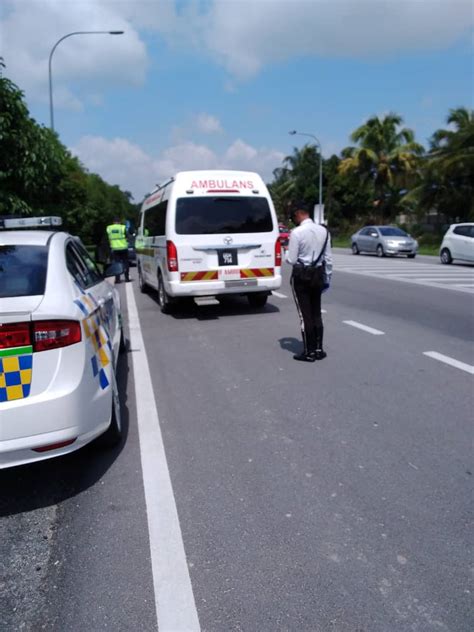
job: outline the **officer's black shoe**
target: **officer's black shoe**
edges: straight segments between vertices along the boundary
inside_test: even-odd
[[[327,353],[321,349],[320,350],[316,350],[314,353],[314,359],[317,360],[321,360],[327,357]]]
[[[303,353],[294,355],[293,358],[294,359],[298,361],[311,362],[315,362],[316,359],[315,352],[311,352],[307,353]]]

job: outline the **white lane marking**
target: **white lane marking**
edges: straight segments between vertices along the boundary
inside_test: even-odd
[[[277,297],[283,299],[288,298],[287,295],[274,291],[272,291],[272,294]]]
[[[449,357],[437,352],[433,351],[429,351],[422,354],[444,363],[464,371],[474,376],[474,366],[465,363]]]
[[[346,324],[362,330],[368,333],[370,333],[374,335],[385,335],[385,332],[376,329],[357,322],[355,321],[349,320],[345,320],[347,321],[343,321],[345,325]]]
[[[165,453],[148,362],[132,286],[127,283],[126,290],[133,366],[140,448],[147,515],[157,620],[159,632],[200,632],[200,626],[190,579],[175,500]]]
[[[470,267],[450,267],[444,266],[440,263],[426,263],[393,259],[381,260],[373,257],[361,258],[354,258],[349,255],[334,254],[333,259],[334,268],[341,272],[350,273],[366,277],[373,277],[429,287],[439,290],[448,290],[470,294],[474,294],[474,287],[470,284],[474,283],[474,269]]]

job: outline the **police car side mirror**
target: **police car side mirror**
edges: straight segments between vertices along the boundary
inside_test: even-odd
[[[104,273],[104,277],[106,278],[116,276],[118,276],[124,273],[124,264],[121,262],[117,261],[110,264],[105,268]]]

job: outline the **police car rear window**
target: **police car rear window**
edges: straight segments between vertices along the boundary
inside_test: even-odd
[[[48,246],[20,245],[0,245],[0,298],[27,296],[39,295],[43,295],[45,289],[48,254]]]
[[[178,198],[176,206],[176,233],[184,235],[246,233],[258,233],[271,232],[274,228],[269,204],[266,198],[258,197],[205,196],[192,198]]]

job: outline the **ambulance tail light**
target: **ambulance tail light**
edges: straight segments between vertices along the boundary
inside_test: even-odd
[[[278,237],[275,243],[275,267],[280,267],[282,264],[282,248],[281,244],[280,237]]]
[[[0,325],[0,349],[7,349],[26,346],[31,346],[31,341],[30,322],[25,322],[23,323],[9,323]]]
[[[80,342],[82,338],[81,327],[79,321],[59,320],[52,320],[50,321],[39,321],[33,322],[33,343],[34,351],[38,352],[48,350],[62,348]]]
[[[179,269],[178,264],[178,256],[177,249],[175,245],[172,241],[168,240],[167,243],[167,264],[169,272],[178,272]]]

